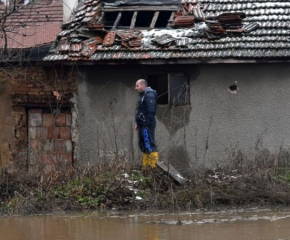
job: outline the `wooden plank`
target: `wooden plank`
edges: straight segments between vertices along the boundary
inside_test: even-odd
[[[176,181],[180,184],[184,184],[184,183],[188,182],[188,179],[184,178],[173,166],[168,163],[164,163],[163,161],[158,161],[156,164],[160,169],[167,173]]]
[[[101,15],[97,22],[97,24],[100,24],[102,21],[104,17],[105,13],[103,12],[101,12]]]
[[[150,28],[152,28],[152,30],[155,26],[157,20],[160,12],[158,11],[157,10],[154,14],[153,18],[152,19],[152,23],[151,21]]]
[[[168,21],[167,27],[171,27],[173,24],[175,12],[172,12],[169,20]]]
[[[172,6],[137,6],[133,6],[113,8],[109,8],[107,7],[102,9],[103,12],[108,12],[131,11],[166,11],[177,11],[179,7],[174,5]]]
[[[112,28],[112,30],[115,30],[117,27],[121,18],[122,14],[122,12],[119,12],[117,17]]]
[[[131,22],[130,29],[133,29],[135,26],[135,24],[138,13],[139,12],[135,11],[132,18]]]

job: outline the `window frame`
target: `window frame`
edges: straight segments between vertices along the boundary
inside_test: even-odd
[[[103,22],[105,27],[109,30],[124,29],[154,29],[157,23],[157,29],[165,29],[171,27],[171,23],[175,12],[171,9],[162,8],[159,10],[160,9],[155,9],[151,7],[152,8],[145,8],[137,9],[133,8],[123,9],[103,9],[102,13],[104,13],[104,17],[102,19]],[[147,12],[151,14],[151,20],[148,26],[138,26],[140,22],[140,18],[137,16],[146,12]],[[124,13],[126,12],[132,12],[132,16],[130,20],[128,22],[132,23],[131,24],[127,26],[119,26],[120,22],[123,22],[122,18],[125,14]],[[169,12],[166,26],[159,26],[160,22],[164,22],[165,20],[162,21],[158,18],[161,17],[166,16],[165,12]],[[108,25],[106,21],[107,15],[116,15],[115,19],[113,24]]]
[[[161,73],[153,73],[147,74],[148,86],[150,86],[150,76],[165,75],[167,76],[167,90],[168,96],[167,103],[163,104],[158,103],[158,99],[157,101],[157,105],[162,106],[179,106],[190,105],[190,74],[183,72],[178,71],[174,72],[166,73],[159,72]],[[174,103],[171,99],[174,89],[171,89],[173,79],[172,75],[177,75],[180,74],[184,76],[186,85],[186,89],[185,100],[181,103]],[[157,91],[157,95],[158,93],[158,89],[156,89],[152,88]]]

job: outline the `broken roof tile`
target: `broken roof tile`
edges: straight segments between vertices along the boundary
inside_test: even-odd
[[[199,58],[220,58],[233,57],[237,58],[248,57],[256,58],[263,57],[290,57],[289,51],[290,35],[289,29],[290,23],[290,2],[286,0],[182,0],[182,9],[173,17],[174,28],[166,29],[137,30],[133,28],[129,30],[104,30],[103,20],[105,15],[99,1],[85,1],[70,23],[63,24],[63,30],[59,35],[62,39],[68,37],[71,44],[78,43],[82,43],[82,50],[76,45],[71,45],[71,51],[65,41],[60,41],[56,50],[61,56],[66,56],[66,59],[74,60],[81,59],[99,61],[97,60],[138,59]],[[95,42],[91,37],[96,36]]]

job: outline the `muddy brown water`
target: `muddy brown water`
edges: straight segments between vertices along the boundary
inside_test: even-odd
[[[157,240],[170,239],[179,240],[183,239],[210,240],[260,240],[290,240],[290,209],[277,211],[250,209],[252,210],[231,210],[216,212],[205,212],[177,213],[173,214],[165,213],[128,213],[112,212],[104,214],[98,214],[97,212],[59,215],[19,216],[7,217],[0,217],[0,239],[7,240],[103,240],[111,239],[122,240]]]

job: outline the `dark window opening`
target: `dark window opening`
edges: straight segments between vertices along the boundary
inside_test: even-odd
[[[111,29],[113,26],[117,17],[119,12],[106,12],[104,17],[105,29]]]
[[[122,16],[118,25],[117,28],[121,29],[124,28],[129,28],[131,24],[131,22],[134,12],[128,11],[124,11],[123,13],[122,11]]]
[[[188,104],[189,102],[189,89],[188,76],[184,74],[180,73],[169,74],[170,84],[170,104],[175,105],[179,105]]]
[[[157,75],[149,75],[148,78],[148,86],[157,91],[157,104],[168,104],[168,75],[166,74],[159,74]]]
[[[154,15],[155,12],[153,11],[139,11],[137,17],[135,25],[135,27],[142,27],[149,28],[152,21],[152,19]]]
[[[157,104],[164,105],[164,104],[177,105],[184,105],[189,104],[189,80],[188,75],[181,73],[173,73],[171,74],[160,74],[148,75],[148,85],[152,88],[157,91]]]
[[[155,26],[155,28],[164,28],[166,27],[171,16],[171,12],[169,11],[164,11],[160,12],[156,23]]]
[[[150,28],[148,27],[157,28],[166,28],[167,26],[172,13],[171,11],[162,11],[158,12],[152,11],[138,11],[137,14],[136,20],[134,20],[132,27],[141,28]],[[116,24],[117,24],[116,28],[121,29],[127,29],[131,27],[132,20],[134,15],[134,11],[122,11],[121,17]],[[117,12],[105,12],[104,17],[101,22],[104,22],[105,28],[105,29],[109,30],[113,27],[115,22],[116,22],[119,12],[120,11],[115,11]],[[156,16],[155,18],[153,17]]]

